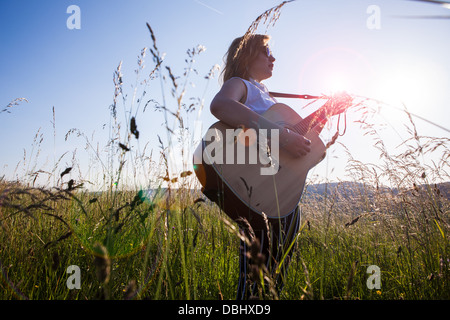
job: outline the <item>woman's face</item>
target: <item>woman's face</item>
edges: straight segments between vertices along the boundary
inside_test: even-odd
[[[249,73],[250,77],[259,82],[260,82],[271,77],[274,65],[275,58],[273,56],[268,46],[262,48],[255,59],[249,66]]]

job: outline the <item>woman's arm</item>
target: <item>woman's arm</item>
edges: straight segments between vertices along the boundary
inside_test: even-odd
[[[293,155],[297,157],[303,155],[310,151],[310,141],[302,136],[294,132],[288,131],[283,127],[266,119],[249,108],[240,102],[246,97],[247,91],[245,84],[240,80],[236,78],[229,80],[224,84],[211,103],[210,109],[212,114],[221,121],[233,127],[237,128],[241,126],[248,128],[258,129],[262,128],[267,129],[269,134],[270,129],[280,129],[280,140],[284,142],[279,145],[284,148]]]

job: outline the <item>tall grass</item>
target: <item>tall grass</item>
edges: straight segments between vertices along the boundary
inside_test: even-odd
[[[66,139],[83,139],[90,161],[88,172],[83,172],[73,152],[72,166],[62,166],[63,153],[50,170],[38,169],[36,163],[42,136],[37,133],[31,155],[23,157],[23,175],[14,182],[0,179],[0,299],[234,299],[238,275],[239,234],[234,223],[212,203],[204,198],[192,173],[190,155],[197,142],[190,122],[200,123],[205,97],[189,97],[188,81],[197,75],[193,60],[205,50],[201,45],[187,51],[186,68],[182,76],[176,76],[161,56],[154,31],[147,24],[153,47],[143,49],[138,56],[135,82],[130,95],[126,93],[121,62],[113,74],[115,88],[109,116],[108,140],[104,147],[76,128],[66,133]],[[366,124],[363,130],[374,137],[373,149],[379,151],[380,163],[366,164],[354,158],[349,150],[347,171],[354,179],[353,183],[326,184],[325,192],[314,193],[315,181],[310,180],[302,201],[302,227],[296,241],[284,288],[279,294],[260,285],[259,298],[282,299],[449,299],[450,266],[449,243],[449,207],[448,184],[433,185],[437,178],[449,181],[449,138],[419,136],[411,116],[406,130],[409,135],[399,155],[388,152],[376,129]],[[159,154],[140,143],[143,139],[139,119],[152,110],[162,112],[166,136],[158,136]],[[377,265],[381,271],[381,289],[370,290],[367,286],[367,267]],[[67,288],[67,267],[77,264],[81,271],[81,289]],[[253,281],[270,284],[273,279],[262,269],[258,269]],[[161,89],[161,102],[147,95],[150,86],[158,82]],[[258,22],[265,19],[273,23],[271,15],[279,16],[281,5],[260,16]],[[55,183],[53,187],[39,186],[37,177],[44,174]],[[148,52],[152,55],[153,68],[144,76],[145,59]],[[417,160],[437,155],[440,160],[429,166]],[[205,77],[205,90],[218,68],[214,65]],[[183,148],[174,152],[177,140]],[[181,161],[176,162],[176,154],[181,156]]]

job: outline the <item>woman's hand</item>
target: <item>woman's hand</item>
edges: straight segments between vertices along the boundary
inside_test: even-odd
[[[299,157],[307,155],[310,151],[311,141],[303,136],[289,129],[285,128],[282,132],[280,136],[280,146],[290,153],[293,157]]]

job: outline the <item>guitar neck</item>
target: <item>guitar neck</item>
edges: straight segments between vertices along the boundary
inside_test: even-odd
[[[319,124],[323,124],[320,128],[320,129],[319,133],[322,129],[327,120],[326,111],[322,108],[321,108],[316,111],[298,123],[293,126],[293,130],[297,132],[297,133],[301,135],[305,135],[307,133],[313,128],[314,128]]]

